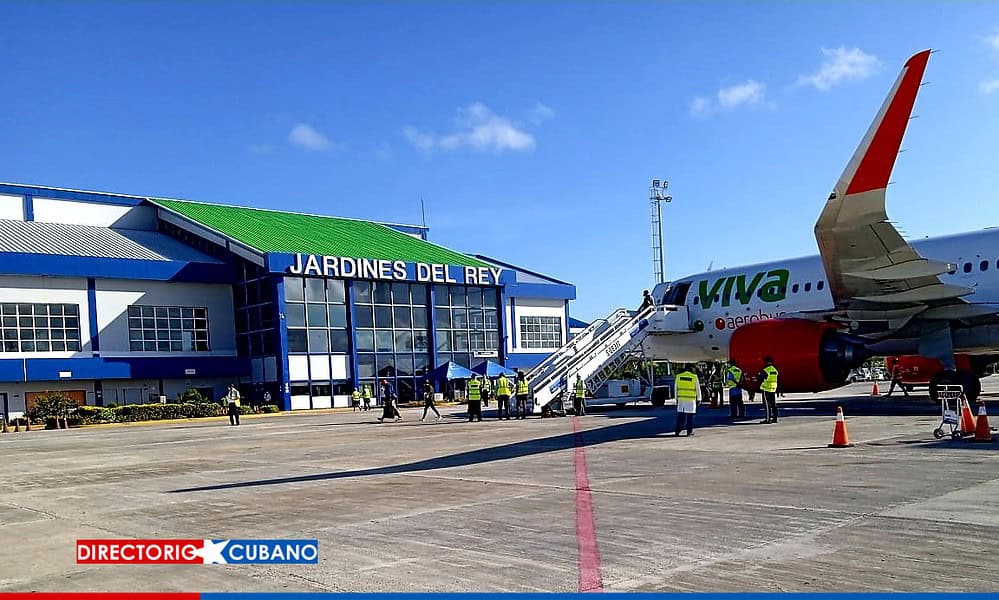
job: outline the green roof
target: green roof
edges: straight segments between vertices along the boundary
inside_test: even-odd
[[[156,204],[177,213],[230,238],[262,252],[315,254],[320,255],[485,267],[487,263],[415,237],[375,222],[242,207],[163,199],[150,199]]]

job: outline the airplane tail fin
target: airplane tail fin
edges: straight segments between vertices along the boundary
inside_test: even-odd
[[[923,50],[908,59],[873,122],[840,178],[835,188],[835,195],[841,199],[845,196],[883,189],[887,187],[916,99],[931,51]]]

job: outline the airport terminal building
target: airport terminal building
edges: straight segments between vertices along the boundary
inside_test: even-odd
[[[13,415],[23,411],[37,394],[57,389],[89,405],[129,404],[171,399],[189,387],[217,399],[235,381],[246,396],[261,401],[265,390],[283,410],[347,406],[354,384],[371,385],[384,378],[393,382],[403,401],[413,398],[420,376],[449,360],[471,367],[489,359],[513,368],[530,368],[567,340],[570,324],[569,301],[575,298],[575,286],[486,256],[462,254],[427,241],[428,228],[206,203],[15,184],[0,184],[0,399]]]

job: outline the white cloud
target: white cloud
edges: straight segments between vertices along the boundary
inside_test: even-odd
[[[690,107],[690,111],[693,116],[702,116],[708,114],[711,110],[711,102],[709,98],[702,96],[696,96],[691,102]]]
[[[271,145],[265,144],[251,144],[248,149],[252,154],[261,155],[270,153],[272,149]]]
[[[990,36],[986,36],[984,39],[985,43],[991,48],[999,52],[999,33],[995,34]]]
[[[530,112],[529,119],[534,124],[538,125],[547,120],[554,118],[556,114],[552,108],[540,102],[537,102]]]
[[[998,90],[999,90],[999,79],[994,79],[983,81],[980,85],[980,89],[982,93],[986,94],[990,94]]]
[[[826,91],[837,85],[849,81],[858,81],[868,78],[880,70],[884,64],[875,56],[864,52],[858,48],[839,47],[834,49],[822,48],[821,51],[825,59],[816,72],[809,75],[801,75],[794,86],[810,85],[821,91]]]
[[[291,130],[288,135],[288,140],[292,145],[313,151],[323,151],[328,150],[331,146],[331,142],[328,137],[310,125],[305,123],[297,123]]]
[[[766,93],[765,85],[754,80],[749,80],[744,83],[724,88],[718,89],[717,96],[719,105],[724,109],[733,109],[742,105],[753,106],[760,106],[766,103],[765,93]]]
[[[429,151],[437,148],[448,151],[469,148],[478,151],[524,151],[532,149],[535,145],[535,138],[518,123],[505,117],[498,115],[481,102],[477,102],[458,110],[454,131],[445,135],[439,135],[422,131],[412,126],[403,127],[402,134],[405,139],[420,150]]]
[[[375,158],[381,161],[386,161],[391,159],[394,154],[392,148],[387,144],[383,143],[378,146],[374,152]]]

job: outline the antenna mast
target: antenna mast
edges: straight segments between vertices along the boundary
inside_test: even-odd
[[[661,204],[671,202],[672,197],[664,193],[668,186],[668,180],[653,179],[650,189],[650,211],[652,246],[652,253],[654,285],[665,281],[663,234],[662,229],[662,217]]]

